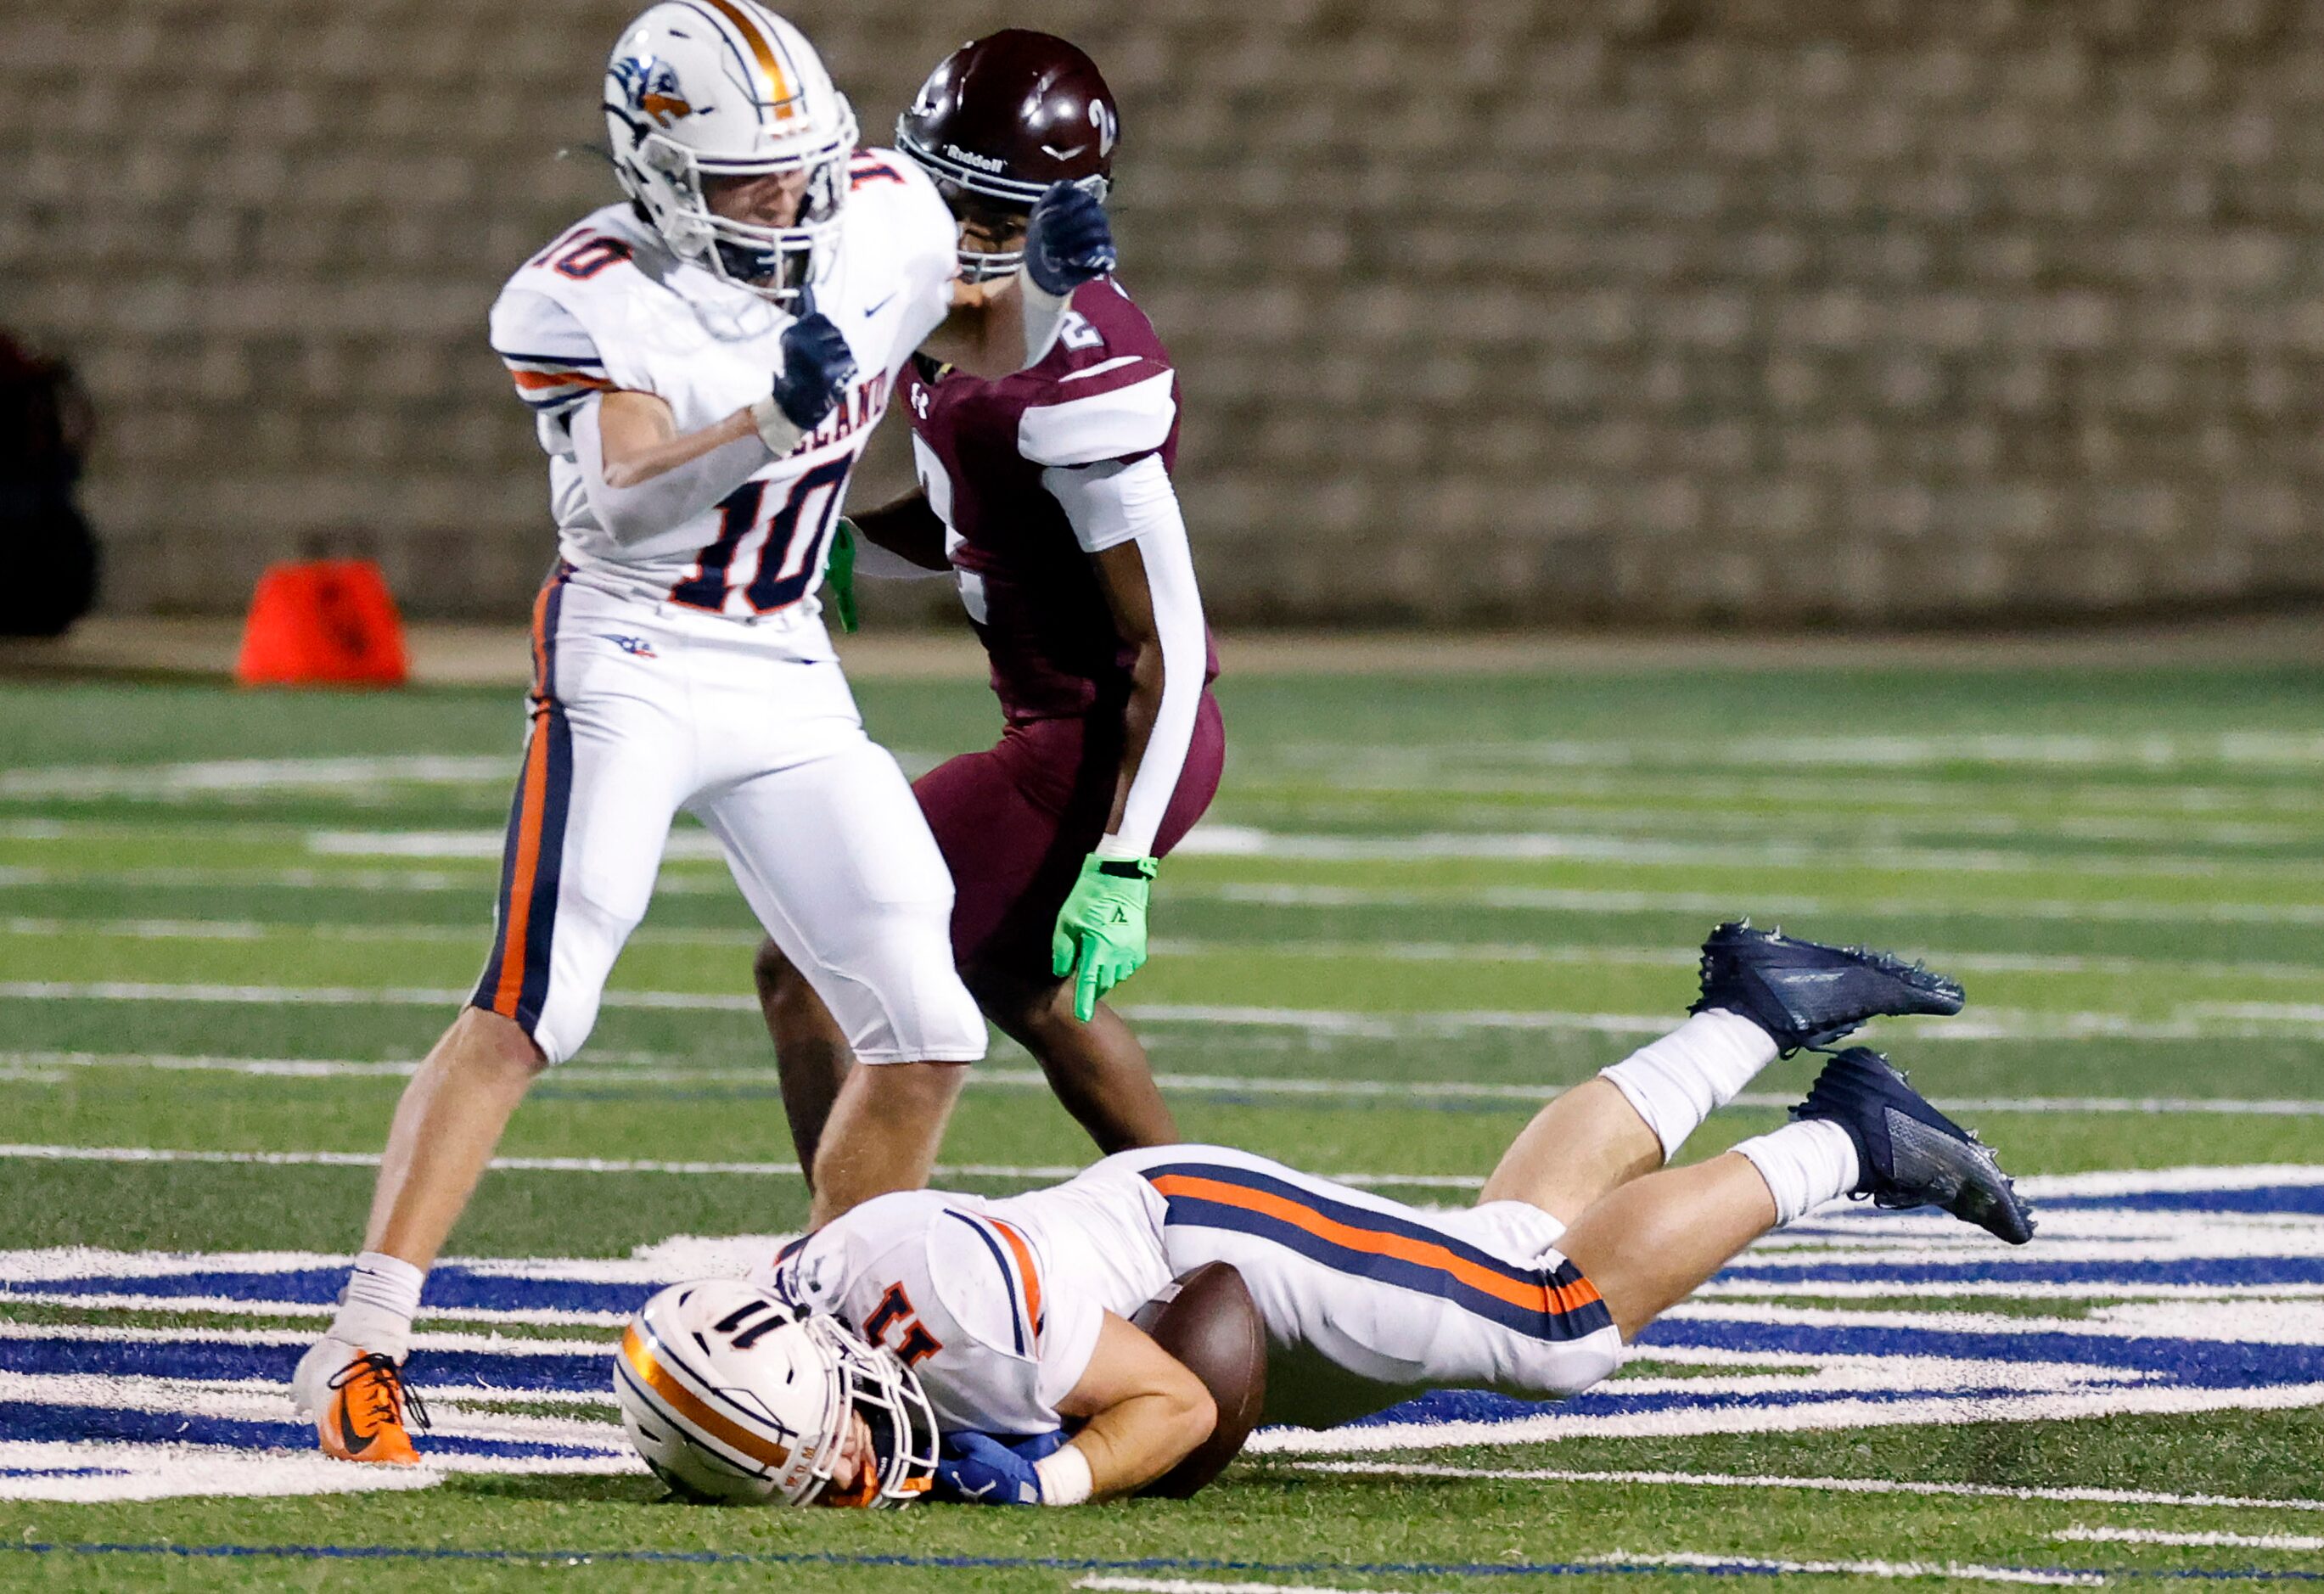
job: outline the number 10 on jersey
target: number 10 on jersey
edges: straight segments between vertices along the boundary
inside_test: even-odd
[[[742,593],[753,613],[766,614],[795,604],[808,593],[820,573],[825,550],[856,456],[851,453],[827,461],[800,475],[769,512],[771,483],[762,479],[748,481],[719,502],[720,534],[699,553],[695,569],[670,590],[672,601],[722,613],[743,568],[753,571]],[[756,541],[756,558],[752,560],[745,546]],[[801,528],[811,523],[813,529],[802,537]]]

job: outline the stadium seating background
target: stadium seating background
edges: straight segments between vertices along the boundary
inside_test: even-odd
[[[1152,0],[1130,7],[1085,0],[816,1],[796,9],[878,142],[928,65],[964,37],[1011,21],[1065,32],[1096,53],[1124,101],[1124,274],[1182,358],[1188,402],[1181,473],[1213,611],[1231,621],[1920,621],[2181,607],[2324,594],[2324,308],[2315,237],[2324,213],[2324,5],[2302,0]],[[506,271],[612,189],[601,167],[555,152],[593,134],[599,65],[632,0],[539,6],[411,0],[51,0],[0,17],[0,322],[78,362],[106,426],[86,501],[109,543],[108,604],[118,611],[232,611],[265,562],[314,547],[375,551],[414,613],[517,615],[548,555],[540,455],[483,337],[484,313]]]

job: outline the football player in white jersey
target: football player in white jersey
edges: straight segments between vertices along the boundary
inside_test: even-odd
[[[935,1492],[977,1503],[1067,1504],[1130,1492],[1166,1472],[1208,1436],[1216,1413],[1206,1387],[1130,1321],[1177,1277],[1214,1261],[1233,1265],[1250,1291],[1269,1343],[1263,1421],[1319,1426],[1356,1418],[1430,1387],[1492,1388],[1536,1399],[1580,1392],[1615,1370],[1623,1344],[1762,1234],[1847,1193],[1895,1207],[1936,1204],[2014,1244],[2031,1239],[2032,1217],[1989,1151],[1921,1097],[1878,1054],[1858,1047],[1834,1055],[1787,1125],[1689,1167],[1664,1166],[1694,1129],[1781,1054],[1829,1045],[1874,1015],[1959,1011],[1960,986],[1915,965],[1729,924],[1705,944],[1701,996],[1683,1026],[1545,1106],[1514,1141],[1465,1212],[1422,1211],[1224,1147],[1176,1146],[1117,1153],[1065,1185],[1002,1200],[924,1191],[879,1196],[786,1247],[755,1280],[774,1301],[853,1335],[912,1371],[945,1442]],[[725,1350],[706,1334],[698,1349],[674,1347],[675,1371],[648,1356],[620,1378],[625,1409],[651,1417],[658,1470],[711,1481],[764,1472],[752,1439],[703,1422],[675,1379]],[[881,1446],[883,1477],[900,1477],[899,1445]]]
[[[685,808],[708,825],[764,928],[837,1017],[862,1062],[833,1110],[814,1185],[832,1212],[881,1192],[924,1184],[964,1068],[985,1052],[984,1023],[951,963],[949,877],[900,770],[864,733],[814,597],[850,472],[904,362],[918,349],[1000,375],[1047,353],[1074,289],[1111,269],[1111,237],[1098,199],[1062,185],[1037,208],[1024,269],[998,292],[957,283],[953,217],[923,171],[889,151],[857,149],[855,118],[803,35],[752,0],[667,0],[635,19],[612,53],[604,94],[612,161],[625,197],[560,234],[514,273],[492,310],[490,331],[547,453],[560,556],[533,609],[531,724],[508,831],[494,944],[475,993],[407,1088],[389,1134],[366,1238],[330,1331],[300,1364],[293,1392],[330,1455],[412,1463],[400,1370],[424,1276],[532,1077],[583,1046],[615,954],[645,910],[674,814]]]

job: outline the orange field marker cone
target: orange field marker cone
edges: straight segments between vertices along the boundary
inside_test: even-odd
[[[346,559],[281,564],[265,570],[256,585],[235,669],[235,680],[245,686],[398,686],[409,679],[409,658],[401,616],[376,561]]]

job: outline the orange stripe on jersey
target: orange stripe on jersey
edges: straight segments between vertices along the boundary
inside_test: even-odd
[[[770,86],[770,101],[778,120],[789,120],[797,115],[793,91],[775,55],[771,43],[754,20],[729,0],[707,0],[710,5],[731,22],[743,36]]]
[[[1586,1278],[1565,1286],[1522,1284],[1461,1257],[1444,1247],[1400,1235],[1355,1228],[1279,1195],[1198,1176],[1166,1173],[1150,1180],[1155,1189],[1166,1196],[1184,1196],[1258,1212],[1297,1227],[1344,1248],[1385,1256],[1444,1272],[1466,1285],[1521,1307],[1559,1314],[1598,1302],[1600,1294]]]
[[[1041,1326],[1041,1290],[1033,1254],[1026,1240],[1011,1225],[998,1220],[987,1219],[993,1228],[998,1230],[1010,1247],[1023,1279],[1028,1322],[1038,1335]]]
[[[610,391],[614,385],[606,379],[574,372],[549,373],[512,369],[511,373],[516,386],[521,390],[537,390],[548,388],[571,386]]]
[[[633,1325],[625,1329],[621,1348],[622,1358],[641,1382],[687,1421],[737,1451],[769,1468],[780,1468],[790,1460],[789,1449],[778,1442],[751,1431],[715,1409],[661,1366]]]
[[[534,673],[535,724],[528,742],[525,766],[521,779],[523,800],[515,842],[516,852],[503,912],[505,918],[502,961],[491,1009],[512,1019],[517,1016],[525,977],[530,910],[539,871],[542,833],[548,796],[549,738],[543,718],[549,705],[547,619],[556,583],[553,579],[537,596],[531,635]]]

